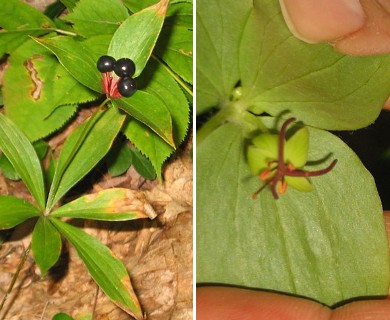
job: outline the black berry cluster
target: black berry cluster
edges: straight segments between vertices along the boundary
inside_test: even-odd
[[[117,85],[117,89],[120,95],[124,97],[130,97],[136,90],[136,82],[132,77],[135,72],[135,64],[131,59],[127,58],[122,58],[116,61],[113,57],[105,55],[105,56],[100,57],[97,63],[97,69],[102,73],[109,73],[113,71],[119,78]]]

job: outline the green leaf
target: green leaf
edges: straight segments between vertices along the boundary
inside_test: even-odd
[[[239,45],[242,36],[242,32],[253,2],[250,0],[236,1],[214,0],[198,0],[196,4],[197,24],[196,40],[198,44],[197,49],[197,84],[196,88],[197,92],[197,106],[196,111],[198,114],[225,101],[236,84],[240,79],[238,67]]]
[[[80,0],[60,0],[68,9],[68,10],[72,11],[75,7],[77,3]]]
[[[11,163],[33,196],[37,203],[42,208],[44,208],[46,198],[43,174],[40,162],[35,150],[25,135],[6,117],[2,114],[0,114],[0,148]]]
[[[187,133],[189,123],[191,115],[190,114],[190,109],[189,102],[181,89],[177,83],[169,73],[165,67],[155,61],[150,61],[145,71],[145,76],[137,78],[139,85],[145,88],[144,90],[154,96],[159,98],[161,102],[165,105],[170,114],[172,119],[173,137],[176,146],[180,145],[183,141]]]
[[[0,230],[7,229],[14,227],[21,223],[30,218],[40,216],[40,210],[28,202],[24,200],[17,198],[13,196],[0,196]]]
[[[170,68],[187,82],[192,84],[193,82],[193,41],[193,32],[186,27],[174,25],[174,26],[163,28],[159,41],[156,47],[156,53],[163,61],[167,63]]]
[[[0,157],[0,169],[3,175],[7,178],[15,181],[20,180],[20,177],[10,162],[4,154],[1,154]]]
[[[34,38],[35,42],[36,41],[54,53],[60,62],[67,71],[82,84],[96,92],[103,93],[102,85],[101,81],[102,77],[99,73],[96,67],[96,56],[88,50],[88,47],[82,41],[78,41],[72,38],[64,36],[56,36],[58,37],[40,39]]]
[[[332,158],[338,159],[338,163],[332,171],[322,176],[310,178],[314,190],[308,193],[297,191],[291,188],[278,200],[274,199],[269,189],[264,189],[254,201],[251,197],[252,192],[259,188],[261,182],[249,172],[243,150],[244,135],[241,127],[227,123],[216,130],[197,148],[197,282],[202,283],[219,283],[281,292],[310,298],[330,306],[354,298],[387,295],[389,280],[389,261],[388,244],[384,225],[382,208],[373,179],[354,153],[334,135],[321,130],[308,128],[310,135],[308,159],[317,163],[304,168],[308,170],[323,168],[329,161],[327,157],[332,153]]]
[[[6,115],[20,127],[31,141],[34,141],[50,134],[62,127],[77,110],[76,104],[90,101],[97,98],[97,94],[88,89],[80,83],[73,77],[60,65],[55,57],[45,48],[36,43],[35,41],[30,40],[26,42],[12,54],[9,60],[9,66],[6,71],[4,78],[4,99]]]
[[[72,320],[74,319],[70,316],[64,313],[59,313],[55,315],[52,319],[53,320]]]
[[[156,0],[146,0],[142,1],[134,0],[124,0],[124,3],[127,8],[129,8],[130,11],[135,12],[139,11],[146,8],[146,7],[151,6],[156,3]],[[174,3],[176,5],[185,4],[191,7],[191,12],[192,10],[192,4],[193,4],[192,0],[170,0],[168,9],[168,13]]]
[[[41,276],[44,277],[47,272],[58,260],[60,256],[62,243],[60,234],[57,230],[48,219],[47,217],[42,217],[38,219],[34,229],[32,236],[32,247],[34,258],[39,267],[41,271]]]
[[[49,163],[45,173],[47,185],[51,185],[53,180],[57,164],[57,162],[55,158],[54,157],[53,152],[50,152],[49,161]]]
[[[51,216],[56,217],[61,217],[78,218],[111,221],[124,221],[149,217],[147,213],[150,209],[150,205],[146,201],[145,197],[141,194],[125,188],[113,188],[98,192],[98,193],[86,195],[62,206],[51,213]]]
[[[112,38],[112,35],[103,34],[105,35],[101,35],[90,37],[83,42],[83,43],[87,48],[87,49],[91,54],[96,62],[97,64],[98,59],[103,55],[107,55],[108,48]]]
[[[10,162],[3,153],[0,156],[0,168],[5,177],[12,180],[20,180],[20,177]],[[42,141],[37,141],[37,142],[33,144],[34,148],[37,153],[39,159],[42,160],[46,154],[48,148],[48,144],[46,142]]]
[[[99,241],[77,228],[53,218],[51,221],[55,226],[67,239],[75,248],[78,254],[85,264],[92,277],[107,296],[116,304],[125,311],[137,319],[142,319],[143,317],[139,303],[131,285],[130,279],[126,269],[122,262],[116,258],[110,250]]]
[[[113,100],[112,102],[114,106],[124,111],[136,119],[147,125],[149,127],[154,131],[170,145],[175,147],[172,134],[172,121],[170,113],[167,108],[166,103],[154,95],[144,91],[138,90],[129,98],[124,98]]]
[[[156,178],[156,173],[153,167],[153,166],[149,160],[135,148],[131,148],[132,158],[132,164],[138,173],[147,179],[152,180]]]
[[[47,28],[53,27],[54,25],[50,19],[42,13],[33,7],[19,0],[0,0],[0,27],[4,29],[0,31],[0,57],[5,53],[9,53],[20,45],[31,35],[37,36],[48,32]]]
[[[141,123],[135,120],[130,120],[122,130],[124,134],[128,137],[131,142],[135,144],[138,149],[149,158],[156,172],[158,179],[162,182],[162,165],[167,158],[174,150],[170,145],[169,145],[150,129]]]
[[[193,4],[192,0],[188,1],[184,1],[178,0],[179,1],[171,0],[169,4],[167,14],[166,21],[165,25],[167,26],[171,24],[174,24],[178,26],[183,26],[189,29],[193,30]]]
[[[34,142],[33,145],[34,148],[37,153],[39,159],[44,160],[42,159],[46,156],[49,146],[47,142],[42,140],[41,140]]]
[[[134,77],[140,75],[146,64],[152,52],[163,24],[168,3],[168,0],[162,0],[154,5],[153,5],[128,17],[115,33],[112,39],[108,52],[108,54],[117,59],[125,57],[132,59],[136,65],[136,69]]]
[[[378,55],[362,57],[348,56],[335,52],[329,44],[307,44],[294,37],[286,26],[277,1],[269,0],[259,0],[253,1],[244,2],[215,0],[211,1],[200,0],[197,6],[197,42],[201,44],[197,51],[197,100],[199,113],[216,106],[222,107],[226,103],[230,93],[239,82],[243,89],[242,103],[255,114],[266,112],[275,116],[286,110],[309,125],[321,128],[335,130],[346,130],[360,128],[373,122],[379,113],[390,92],[390,81],[389,77],[390,55]]]
[[[115,177],[124,174],[128,170],[131,165],[132,161],[132,154],[129,147],[125,144],[120,145],[114,145],[111,149],[109,154],[108,154],[106,159],[108,167],[108,171],[110,175]]]
[[[348,130],[367,126],[375,120],[389,95],[390,91],[390,77],[388,71],[390,67],[390,55],[379,55],[362,57],[348,56],[335,52],[329,44],[308,44],[299,40],[292,35],[286,26],[277,1],[265,0],[256,0],[246,25],[234,25],[234,27],[243,30],[239,60],[225,61],[230,65],[234,65],[240,72],[240,78],[244,93],[244,100],[250,105],[255,106],[268,113],[275,116],[287,109],[295,116],[309,125],[330,130]],[[227,39],[224,45],[232,49]],[[200,65],[204,65],[210,61],[206,60]],[[227,64],[222,61],[222,68]]]
[[[0,0],[0,5],[2,10],[0,12],[0,27],[7,30],[25,28],[45,28],[53,26],[52,21],[46,16],[41,12],[35,8],[19,0]]]
[[[0,30],[0,57],[7,53],[11,53],[24,43],[29,40],[28,36],[38,36],[42,34],[42,31],[30,30],[14,30],[8,31]]]
[[[141,88],[144,87],[146,91],[161,101],[169,111],[172,119],[173,138],[177,147],[183,141],[187,133],[189,118],[190,118],[188,101],[174,79],[169,74],[163,66],[155,61],[151,60],[148,64],[143,75],[137,79]],[[174,150],[174,149],[163,140],[156,134],[138,121],[130,120],[128,124],[123,130],[125,134],[129,139],[151,162],[157,174],[157,176],[161,181],[161,167],[163,163]]]
[[[89,37],[97,35],[109,34],[113,34],[122,22],[129,16],[126,8],[120,0],[103,0],[99,1],[89,0],[80,0],[73,9],[73,12],[63,18],[68,21],[72,22],[74,30],[79,34],[85,37]]]
[[[146,0],[142,1],[134,0],[125,0],[123,1],[126,7],[129,8],[130,11],[135,12],[141,11],[141,10],[146,8],[149,6],[151,6],[156,3],[156,0]]]
[[[62,197],[94,167],[103,158],[110,148],[124,121],[125,117],[118,112],[114,107],[104,111],[97,111],[98,113],[94,119],[96,121],[93,125],[89,132],[85,132],[85,128],[91,120],[85,122],[70,135],[64,145],[59,158],[49,195],[48,207],[51,209]]]

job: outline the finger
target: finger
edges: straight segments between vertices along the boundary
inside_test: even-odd
[[[383,108],[387,110],[390,110],[390,96],[387,101],[386,100],[385,104]]]
[[[319,320],[367,320],[371,319],[380,320],[388,320],[390,312],[390,300],[376,300],[362,301],[350,303],[338,308],[333,311],[315,302],[299,298],[273,293],[247,290],[234,288],[218,287],[202,287],[197,290],[197,320],[249,320],[256,319],[279,320],[310,320],[314,319]]]
[[[196,308],[198,320],[236,320],[265,319],[272,320],[276,319],[291,320],[330,320],[331,310],[313,301],[273,293],[232,288],[222,287],[202,287],[197,289],[197,304]]]
[[[280,0],[282,10],[285,20],[291,31],[294,35],[303,40],[311,43],[327,41],[332,41],[351,33],[361,28],[365,22],[365,14],[358,0]]]
[[[335,49],[344,53],[352,55],[367,55],[389,53],[390,51],[390,1],[386,0],[361,0],[361,3],[367,17],[366,21],[363,27],[355,32],[346,36],[335,43]]]
[[[362,320],[367,320],[371,319],[380,320],[388,320],[390,313],[390,300],[373,300],[371,301],[366,301],[354,302],[346,305],[335,310],[332,315],[331,320],[353,320],[357,319]]]

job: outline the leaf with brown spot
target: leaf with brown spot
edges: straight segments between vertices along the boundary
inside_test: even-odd
[[[85,264],[92,277],[107,296],[117,305],[122,309],[137,319],[143,319],[142,311],[140,305],[132,287],[128,273],[125,267],[121,261],[115,257],[113,253],[104,245],[99,241],[93,237],[75,227],[61,221],[55,218],[51,218],[51,221],[61,234],[63,234],[67,239],[75,248],[78,254]]]
[[[97,193],[84,196],[62,206],[50,214],[55,217],[64,217],[89,219],[111,221],[123,221],[144,218],[154,218],[156,214],[152,211],[150,211],[151,206],[146,199],[144,193],[123,188],[114,188],[101,191]]]
[[[85,87],[74,78],[62,67],[54,56],[46,49],[30,39],[17,49],[9,58],[9,66],[6,71],[4,77],[3,90],[5,110],[6,115],[24,132],[31,141],[35,141],[48,135],[57,130],[67,122],[72,115],[76,112],[78,103],[87,102],[95,99],[97,94]]]

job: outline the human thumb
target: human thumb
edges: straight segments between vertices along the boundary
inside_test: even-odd
[[[295,36],[304,41],[311,43],[336,40],[359,29],[364,25],[366,17],[359,0],[280,0],[283,15],[290,30]]]

